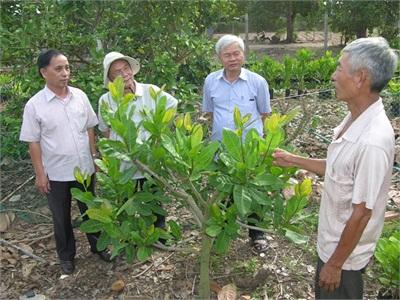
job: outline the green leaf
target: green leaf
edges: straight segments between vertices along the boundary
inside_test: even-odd
[[[116,216],[119,216],[124,210],[130,216],[131,216],[136,212],[136,208],[134,203],[133,202],[133,198],[130,198],[121,206],[117,212]]]
[[[233,190],[233,194],[234,202],[236,205],[238,209],[238,211],[241,216],[245,216],[246,214],[250,212],[252,202],[251,193],[249,192],[247,188],[241,185],[235,185]]]
[[[240,147],[241,143],[240,139],[236,134],[236,133],[230,130],[224,129],[222,133],[222,143],[225,148],[229,154],[230,155],[236,160],[240,162],[242,158],[241,155]]]
[[[230,242],[230,238],[229,235],[224,232],[223,232],[217,236],[215,243],[215,248],[217,253],[220,254],[226,253],[229,247]]]
[[[304,244],[308,241],[308,237],[305,236],[295,232],[288,229],[286,229],[285,236],[290,240],[296,244]]]
[[[251,196],[251,198],[259,204],[265,206],[271,206],[271,201],[270,197],[265,191],[261,191],[256,188],[252,187],[249,187],[248,190]]]
[[[156,100],[157,98],[157,94],[153,87],[151,86],[150,85],[149,91],[150,95],[153,100]]]
[[[142,262],[148,259],[152,253],[152,248],[150,247],[140,246],[139,248],[138,246],[137,256],[138,260]]]
[[[162,121],[162,123],[166,123],[170,122],[170,121],[174,116],[176,112],[176,109],[175,108],[171,108],[167,110],[164,115]]]
[[[178,223],[173,220],[169,220],[168,223],[170,230],[173,236],[178,239],[181,239],[182,235],[182,230]]]
[[[191,143],[191,147],[192,149],[194,148],[202,142],[203,136],[203,130],[201,125],[200,124],[196,124],[193,129],[191,135],[190,139]]]
[[[193,160],[194,168],[197,171],[204,170],[212,161],[219,147],[219,142],[215,141],[209,144],[205,147],[201,149],[200,154],[194,157],[194,162]]]
[[[110,243],[111,240],[109,236],[106,232],[102,232],[99,237],[96,244],[96,247],[98,251],[102,251],[106,249]]]
[[[85,221],[79,226],[80,230],[86,233],[95,233],[99,232],[103,229],[103,225],[99,221],[91,219]]]
[[[77,182],[83,185],[84,183],[84,181],[83,176],[79,167],[75,167],[74,170],[74,176]]]
[[[126,259],[128,263],[132,263],[135,257],[135,247],[134,247],[130,245],[129,245],[124,249],[125,251]]]
[[[185,129],[190,132],[192,129],[192,122],[191,118],[190,113],[187,112],[184,117],[183,124]]]
[[[239,108],[235,106],[234,109],[233,117],[235,126],[236,128],[240,128],[242,125],[241,118],[241,114]]]
[[[112,222],[111,215],[111,211],[109,208],[103,207],[101,208],[89,208],[86,212],[90,219],[98,220],[99,221],[103,223],[110,223]]]
[[[210,236],[211,237],[215,237],[221,232],[222,228],[221,226],[215,224],[213,225],[212,225],[206,228],[206,234]]]
[[[77,188],[71,188],[71,192],[72,198],[84,203],[90,208],[95,207],[96,205],[94,201],[95,201],[95,198],[91,192],[85,192]]]

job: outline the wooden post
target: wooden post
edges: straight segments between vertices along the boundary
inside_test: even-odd
[[[327,8],[325,5],[324,22],[324,52],[328,51],[327,50],[328,44],[328,17]]]
[[[249,55],[249,30],[248,17],[248,13],[246,13],[245,16],[245,52],[246,56]]]

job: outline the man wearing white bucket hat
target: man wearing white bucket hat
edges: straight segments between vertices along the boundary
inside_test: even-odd
[[[125,86],[125,94],[132,93],[136,96],[135,101],[130,105],[135,105],[135,109],[132,118],[136,125],[140,124],[142,120],[141,112],[145,109],[155,110],[155,103],[150,94],[150,88],[152,88],[157,92],[161,89],[157,86],[150,84],[139,83],[134,79],[134,75],[138,73],[140,69],[140,65],[138,61],[132,57],[126,56],[118,52],[110,52],[105,57],[103,62],[104,70],[104,84],[107,89],[109,82],[113,82],[119,75],[123,78]],[[109,91],[100,97],[99,102],[99,110],[98,114],[99,120],[99,128],[105,137],[114,140],[120,140],[119,136],[109,128],[102,117],[100,110],[103,103],[107,103],[110,110],[116,110],[117,106]],[[167,108],[176,107],[178,102],[173,96],[161,90],[161,95],[167,97]],[[132,178],[137,181],[136,188],[142,189],[146,179],[142,173],[138,171]],[[142,126],[139,129],[137,140],[139,143],[145,141],[151,136]],[[157,219],[154,226],[160,227],[164,227],[165,223],[165,217],[156,213]],[[127,161],[121,161],[121,170],[128,169],[131,163]]]

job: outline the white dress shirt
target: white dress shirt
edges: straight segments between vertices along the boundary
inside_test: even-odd
[[[78,88],[68,87],[68,96],[64,99],[59,99],[47,86],[29,100],[25,106],[20,136],[20,141],[31,142],[36,142],[40,143],[42,158],[44,169],[49,179],[53,181],[74,181],[73,169],[78,166],[82,171],[90,175],[94,173],[94,166],[89,144],[88,129],[94,127],[99,122],[85,93]]]
[[[384,217],[391,179],[394,154],[394,133],[391,125],[385,113],[381,98],[374,103],[357,118],[340,138],[336,138],[351,119],[351,114],[348,114],[341,124],[334,131],[334,139],[328,149],[324,186],[320,209],[319,219],[317,249],[320,258],[326,263],[337,247],[342,233],[353,211],[352,205],[365,202],[365,207],[372,210],[372,215],[357,245],[345,262],[342,268],[346,270],[359,270],[365,267],[373,254],[384,224]]]

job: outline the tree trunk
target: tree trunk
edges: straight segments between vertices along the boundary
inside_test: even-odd
[[[212,238],[211,238],[203,231],[202,237],[202,241],[200,257],[200,272],[199,295],[199,299],[210,299],[211,296],[210,291],[210,279],[209,275],[210,271],[210,254],[213,242]]]
[[[356,33],[357,40],[359,38],[363,38],[367,37],[367,28],[359,28]]]
[[[286,24],[286,31],[287,35],[286,39],[286,43],[293,43],[294,41],[294,27],[295,13],[293,10],[293,3],[292,1],[288,1],[287,11],[286,16],[287,21]]]

